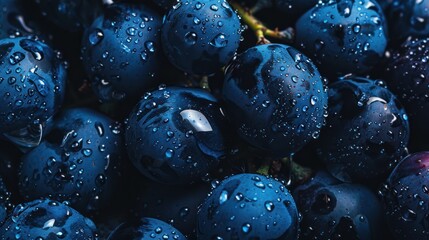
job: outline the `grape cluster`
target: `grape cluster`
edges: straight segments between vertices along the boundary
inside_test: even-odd
[[[429,114],[429,0],[96,0],[2,0],[0,7],[0,240],[112,240],[135,239],[212,240],[401,239],[429,239],[429,141],[427,137]]]

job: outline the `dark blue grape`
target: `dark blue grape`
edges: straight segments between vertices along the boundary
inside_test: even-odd
[[[65,92],[66,72],[63,64],[59,59],[59,55],[48,46],[38,41],[26,38],[17,38],[13,39],[6,39],[0,40],[0,95],[3,96],[0,105],[0,133],[13,142],[23,146],[33,146],[37,145],[43,132],[47,130],[46,125],[50,118],[55,114],[62,104]]]
[[[267,155],[286,156],[298,150],[312,139],[317,138],[324,121],[327,104],[327,91],[324,87],[323,81],[317,69],[309,59],[292,47],[279,44],[267,44],[250,48],[233,61],[227,70],[222,93],[226,103],[227,115],[237,130],[240,137],[253,146],[266,151]]]
[[[135,221],[129,221],[120,225],[112,232],[108,238],[108,240],[123,240],[127,239],[138,240],[164,240],[168,239],[179,240],[186,240],[182,233],[170,225],[160,220],[152,218],[145,218],[145,217]]]
[[[76,108],[64,111],[56,120],[53,130],[40,145],[24,155],[19,173],[19,183],[21,195],[28,200],[45,197],[60,201],[69,201],[71,206],[83,212],[93,211],[109,205],[118,188],[118,181],[122,172],[120,167],[123,151],[123,144],[120,124],[99,113],[89,109]]]
[[[382,235],[384,224],[383,208],[381,203],[377,198],[375,194],[365,187],[361,185],[340,182],[325,172],[318,172],[315,177],[310,180],[306,183],[297,187],[293,192],[293,196],[302,215],[301,230],[301,234],[300,239],[383,239]]]
[[[77,211],[62,203],[50,200],[36,200],[34,201],[18,205],[0,228],[0,233],[1,239],[12,239],[16,240],[21,239],[32,239],[37,240],[46,239],[55,240],[59,239],[70,240],[93,240],[97,239],[97,232],[95,224],[89,219],[83,216]]]
[[[402,106],[393,94],[383,86],[384,82],[374,81],[369,79],[351,76],[343,78],[329,86],[329,116],[327,120],[327,125],[322,131],[318,152],[332,174],[343,181],[366,181],[383,178],[384,179],[403,154],[408,143],[409,135],[409,126],[406,113]]]
[[[142,207],[140,211],[144,216],[149,217],[156,218],[169,223],[179,230],[189,239],[194,239],[196,236],[196,223],[198,207],[203,203],[210,190],[209,184],[200,184],[181,186],[172,186],[157,184],[152,182],[148,182],[148,185],[141,194],[142,198],[138,205]]]
[[[212,95],[205,91],[198,89],[160,86],[157,90],[147,93],[130,114],[126,129],[126,141],[128,153],[135,166],[147,177],[157,182],[171,184],[185,184],[199,179],[217,167],[220,161],[226,154],[226,149],[223,137],[225,128],[225,118],[219,103]]]
[[[264,176],[256,174],[239,174],[228,178],[220,183],[202,205],[198,213],[198,222],[197,229],[198,239],[275,239],[288,240],[297,239],[299,226],[298,219],[298,212],[294,200],[289,192],[283,184],[274,179]]]
[[[93,89],[101,101],[121,100],[125,98],[138,98],[146,91],[156,83],[161,65],[160,35],[161,21],[161,16],[146,5],[142,4],[132,4],[121,3],[111,5],[105,10],[103,15],[97,18],[85,32],[82,42],[83,47],[82,51],[85,70],[90,77]]]
[[[226,0],[186,0],[178,3],[169,11],[164,20],[162,31],[162,40],[163,48],[170,62],[177,67],[185,72],[200,75],[213,74],[228,63],[233,57],[239,45],[241,33],[241,28],[238,16],[230,6]]]
[[[401,41],[405,39],[410,36],[419,37],[424,37],[429,36],[429,0],[389,0],[390,2],[386,8],[386,16],[388,20],[389,26],[389,35],[392,39],[397,41]]]
[[[429,66],[427,62],[429,59],[429,38],[419,40],[415,39],[406,41],[392,56],[389,63],[385,77],[388,85],[404,105],[410,120],[411,134],[411,140],[421,143],[427,144],[428,142],[426,134],[429,130],[429,126],[428,122],[429,118],[429,103],[428,99],[429,95],[429,88],[427,87],[429,83]]]
[[[303,15],[296,23],[296,44],[311,58],[315,61],[316,65],[320,68],[321,72],[330,76],[337,76],[350,73],[362,74],[368,72],[382,57],[386,48],[387,42],[387,34],[384,15],[380,6],[373,0],[364,0],[360,1],[350,0],[344,0],[332,1],[325,2],[321,2]]]
[[[429,198],[429,152],[420,152],[408,156],[401,161],[392,172],[387,180],[385,187],[382,191],[385,203],[385,210],[392,235],[397,239],[427,239],[429,236],[429,210],[428,206]]]
[[[101,0],[33,0],[39,5],[41,14],[58,26],[68,31],[76,31],[80,30],[84,27],[87,27],[101,10],[103,1]]]

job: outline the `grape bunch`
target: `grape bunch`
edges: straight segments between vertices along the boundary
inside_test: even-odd
[[[0,239],[9,240],[150,240],[212,240],[429,239],[429,140],[426,136],[429,118],[429,0],[81,0],[0,0]]]

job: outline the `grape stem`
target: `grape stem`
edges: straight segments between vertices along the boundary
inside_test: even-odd
[[[289,156],[291,157],[287,157],[280,159],[267,159],[259,166],[255,170],[256,173],[263,175],[284,178],[286,187],[291,187],[296,186],[305,182],[312,177],[313,173],[314,173],[312,169],[303,166],[299,164],[293,160],[293,155]]]
[[[236,2],[231,0],[229,2],[231,6],[235,9],[241,18],[243,22],[247,25],[254,31],[256,36],[258,40],[257,43],[260,44],[266,44],[271,42],[266,38],[268,37],[285,41],[292,42],[294,35],[294,29],[290,27],[283,30],[276,28],[273,30],[267,27],[253,15],[254,11],[246,9]]]
[[[202,76],[200,82],[200,84],[199,82],[201,88],[210,92],[211,91],[209,85],[208,76]]]
[[[289,182],[288,186],[293,185],[295,186],[303,183],[310,179],[313,174],[313,170],[309,168],[303,166],[294,161],[292,157],[288,157],[290,158],[283,158],[282,161],[283,162],[289,166],[289,172],[290,170],[289,177]]]

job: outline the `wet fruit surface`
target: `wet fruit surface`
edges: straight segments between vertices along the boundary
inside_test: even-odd
[[[329,76],[337,76],[350,73],[363,74],[369,71],[382,57],[387,45],[387,31],[382,10],[376,1],[372,0],[364,0],[360,1],[350,0],[340,0],[338,1],[323,1],[304,14],[296,23],[296,46],[301,49],[311,58],[312,58],[323,73]]]
[[[428,44],[429,0],[0,0],[0,239],[15,240],[114,240],[118,239],[183,240],[286,240],[325,239],[330,240],[429,239],[428,182],[427,178],[429,101]]]
[[[282,239],[287,240],[292,239],[296,239],[298,234],[298,212],[294,200],[288,190],[277,180],[256,174],[239,174],[228,178],[221,182],[212,192],[202,205],[198,213],[198,222],[197,229],[198,239]]]
[[[397,51],[393,53],[392,57],[389,61],[386,71],[386,82],[404,106],[410,119],[411,135],[426,145],[427,141],[424,133],[429,129],[426,119],[428,116],[429,103],[428,102],[429,93],[427,87],[429,83],[429,68],[426,62],[429,54],[429,39],[425,38],[420,40],[414,39],[408,39]]]
[[[202,75],[207,74],[212,74],[224,66],[233,58],[234,54],[238,47],[241,33],[241,26],[237,15],[226,0],[189,0],[182,1],[173,6],[166,16],[162,30],[162,42],[164,50],[168,58],[175,66],[184,71],[189,73]]]
[[[86,218],[76,211],[68,206],[56,201],[48,200],[38,200],[21,204],[16,207],[13,212],[3,224],[0,228],[0,233],[3,239],[68,239],[72,240],[85,239],[92,240],[97,239],[97,233],[95,225],[90,219]]]
[[[0,41],[0,48],[1,52],[0,61],[0,93],[2,97],[0,109],[0,121],[1,123],[0,132],[8,138],[23,145],[32,145],[37,144],[40,139],[34,139],[35,143],[30,143],[20,142],[20,133],[26,129],[34,129],[38,131],[43,131],[46,121],[54,115],[61,106],[65,92],[65,82],[66,74],[64,66],[58,57],[57,53],[53,51],[50,47],[39,41],[28,38],[16,38],[14,39],[4,39]],[[40,134],[36,135],[40,138]]]
[[[383,82],[351,76],[351,77],[342,78],[329,86],[329,115],[326,128],[322,131],[321,138],[318,148],[319,154],[332,174],[341,180],[351,182],[374,181],[385,178],[390,171],[400,159],[405,152],[409,137],[409,128],[408,117],[402,106],[393,94],[386,88]]]
[[[390,229],[397,239],[423,239],[427,238],[429,234],[428,227],[428,218],[429,210],[427,206],[429,189],[427,185],[429,177],[428,172],[428,168],[429,152],[420,152],[408,156],[399,163],[387,179],[384,189],[382,189],[387,217]]]
[[[157,90],[147,93],[130,114],[126,129],[126,138],[127,150],[130,158],[139,171],[149,178],[160,183],[175,184],[183,184],[198,180],[203,177],[210,171],[218,166],[220,159],[224,158],[226,149],[223,136],[225,117],[218,101],[210,94],[202,90],[186,88],[167,88],[160,86]]]
[[[138,98],[156,82],[159,73],[161,62],[160,30],[161,24],[161,16],[156,12],[150,8],[144,5],[137,5],[121,3],[108,6],[105,10],[102,15],[95,19],[91,26],[86,29],[82,42],[83,47],[82,52],[85,69],[91,81],[93,89],[101,101],[111,101]]]
[[[115,229],[109,237],[108,240],[137,239],[166,239],[183,240],[187,239],[176,229],[170,225],[162,221],[156,219],[150,218],[141,218],[141,219],[134,221],[127,222],[122,224]]]
[[[267,44],[251,48],[236,58],[227,69],[224,85],[222,91],[223,97],[226,103],[226,109],[229,119],[234,125],[238,133],[245,141],[254,146],[265,151],[271,155],[283,157],[298,150],[312,139],[317,139],[323,125],[327,104],[327,93],[321,76],[311,60],[292,47],[280,44]]]
[[[302,239],[380,239],[383,229],[383,213],[382,204],[374,193],[369,189],[361,185],[355,184],[344,183],[334,178],[326,172],[319,172],[308,182],[300,186],[294,190],[293,195],[296,201],[302,217],[301,228]]]
[[[71,206],[83,212],[90,212],[108,206],[118,188],[118,181],[122,173],[120,166],[122,161],[123,147],[120,124],[101,114],[85,109],[78,108],[66,110],[59,116],[51,132],[41,144],[23,156],[22,163],[19,173],[19,185],[22,196],[29,201],[42,197],[48,197],[53,200],[69,202]]]

